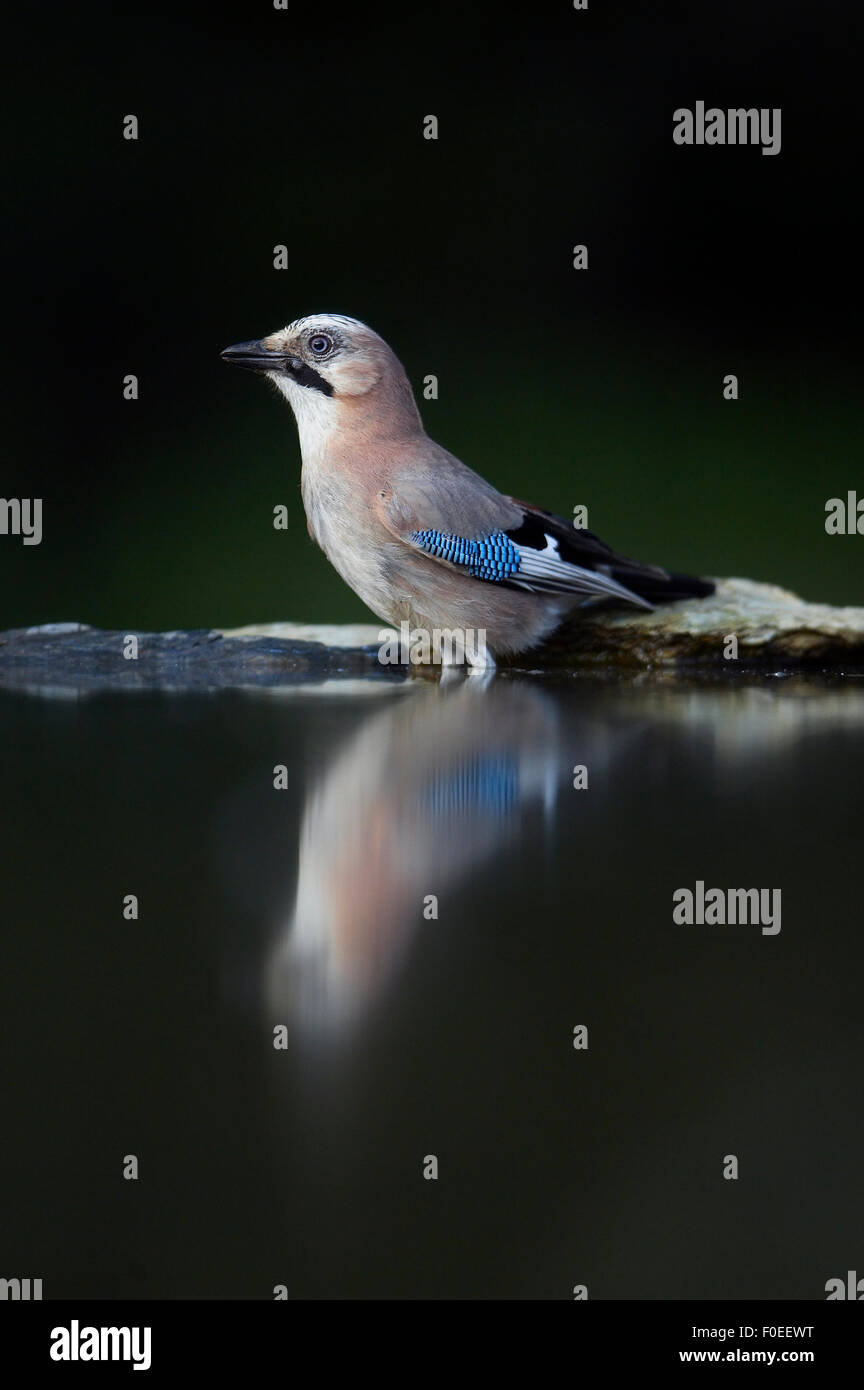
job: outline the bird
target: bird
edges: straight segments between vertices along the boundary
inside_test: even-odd
[[[608,600],[650,610],[657,603],[711,595],[713,582],[627,559],[594,534],[545,509],[501,492],[427,435],[404,367],[385,340],[359,319],[331,313],[301,317],[263,338],[236,343],[220,353],[226,363],[264,374],[293,408],[302,455],[301,492],[309,533],[347,584],[381,620],[428,634],[431,660],[466,664],[471,672],[493,670],[498,658],[512,658],[540,646],[576,611]],[[483,641],[443,642],[441,635],[479,633]]]

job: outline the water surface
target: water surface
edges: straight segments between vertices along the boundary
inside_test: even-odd
[[[3,1212],[4,1273],[44,1278],[45,1297],[269,1298],[281,1283],[292,1298],[569,1298],[578,1283],[594,1298],[823,1298],[825,1281],[861,1263],[861,770],[864,747],[864,682],[784,678],[696,683],[502,677],[490,683],[334,683],[314,689],[86,693],[54,689],[0,694],[3,730]],[[675,925],[671,894],[700,880],[708,886],[782,888],[782,928]],[[723,1180],[724,1156],[738,1156],[739,1180]],[[138,1182],[121,1177],[128,1154],[139,1157]],[[139,897],[139,919],[123,919],[126,895]],[[575,1026],[588,1026],[588,1050],[573,1049]],[[438,1181],[422,1177],[428,1155],[438,1158]],[[586,767],[588,788],[574,789],[574,767]]]

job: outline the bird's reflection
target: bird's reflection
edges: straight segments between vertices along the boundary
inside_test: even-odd
[[[469,894],[488,881],[488,862],[522,841],[532,817],[552,821],[559,792],[570,787],[574,763],[590,767],[591,797],[575,797],[567,813],[610,817],[610,801],[637,794],[643,769],[674,779],[674,761],[685,749],[705,795],[739,778],[742,764],[755,767],[773,756],[781,757],[808,735],[860,726],[864,720],[864,689],[793,680],[738,688],[638,684],[573,689],[509,680],[485,685],[470,680],[453,688],[419,685],[371,713],[315,777],[304,805],[295,900],[277,927],[275,943],[266,960],[266,1000],[272,1024],[284,1023],[308,1037],[338,1036],[367,1014],[397,974],[415,935],[434,913],[434,902],[455,890]]]
[[[422,687],[376,711],[322,771],[306,801],[300,838],[298,876],[294,905],[267,965],[268,996],[274,1022],[299,1022],[305,1031],[338,1032],[367,1010],[397,969],[415,933],[436,912],[435,902],[470,875],[472,868],[516,839],[525,816],[550,814],[566,771],[554,701],[537,689],[501,682],[487,688],[470,680],[454,687]]]

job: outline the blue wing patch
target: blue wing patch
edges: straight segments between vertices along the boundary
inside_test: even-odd
[[[613,598],[626,601],[644,609],[651,609],[652,604],[627,588],[611,575],[611,562],[589,568],[570,562],[561,555],[559,538],[549,532],[543,532],[528,545],[519,544],[500,530],[476,541],[432,529],[411,532],[410,541],[431,556],[461,567],[469,576],[485,581],[511,585],[534,593],[561,594],[583,601],[598,598]]]
[[[445,820],[460,816],[483,814],[507,816],[511,814],[519,804],[520,786],[518,760],[510,755],[480,755],[458,763],[455,768],[432,780],[424,790],[424,802],[433,814]]]
[[[502,582],[512,578],[520,569],[521,557],[517,546],[502,532],[496,532],[481,540],[471,540],[441,532],[435,529],[411,532],[411,541],[429,554],[454,564],[465,566],[472,577],[494,582]]]

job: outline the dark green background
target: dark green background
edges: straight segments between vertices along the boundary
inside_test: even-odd
[[[0,628],[67,618],[121,628],[195,627],[263,620],[351,620],[367,613],[308,539],[298,488],[299,452],[291,413],[262,382],[224,367],[218,350],[321,308],[365,318],[395,346],[418,391],[427,372],[439,376],[440,400],[421,403],[428,432],[501,487],[566,514],[585,502],[591,526],[623,552],[690,571],[773,580],[820,601],[864,603],[864,538],[825,535],[825,499],[864,485],[860,464],[858,316],[852,298],[860,235],[851,214],[857,175],[853,14],[805,5],[617,7],[540,4],[515,24],[500,7],[427,6],[409,18],[371,7],[274,10],[264,2],[250,6],[195,6],[47,14],[8,37],[3,185],[8,196],[2,495],[44,498],[44,542],[37,548],[0,536]],[[696,102],[783,108],[783,151],[773,158],[750,148],[676,148],[671,139],[673,110]],[[571,246],[589,245],[589,272],[571,269]],[[122,401],[122,377],[139,375],[140,401]],[[740,401],[723,401],[722,377],[739,375]],[[123,115],[140,118],[138,143],[121,139]],[[291,512],[287,536],[270,525],[277,502]],[[440,119],[438,143],[421,138],[426,113]],[[274,244],[288,244],[289,270],[272,269]]]

